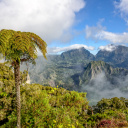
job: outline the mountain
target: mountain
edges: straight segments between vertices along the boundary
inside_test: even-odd
[[[87,92],[87,97],[90,101],[90,104],[94,105],[97,101],[101,100],[101,98],[106,97],[104,98],[119,97],[123,97],[128,98],[127,91],[128,93],[128,69],[123,68],[120,67],[125,67],[127,68],[127,51],[128,53],[127,47],[121,46],[117,46],[116,49],[110,52],[106,51],[99,51],[96,56],[93,56],[90,52],[85,49],[84,48],[71,50],[64,52],[60,55],[49,55],[47,56],[47,60],[45,60],[43,56],[39,56],[36,60],[36,65],[28,64],[29,65],[29,69],[28,71],[30,76],[31,82],[32,83],[38,83],[42,85],[49,85],[53,87],[57,86],[62,87],[69,90],[73,90],[81,92]],[[21,70],[23,71],[27,68],[24,62],[21,66]]]
[[[39,56],[36,60],[36,65],[28,64],[29,68],[29,72],[31,80],[31,83],[48,84],[49,84],[52,86],[54,86],[61,83],[61,85],[65,84],[65,86],[68,85],[72,85],[73,81],[71,77],[73,75],[77,73],[78,73],[82,72],[84,68],[88,63],[94,59],[94,57],[89,51],[84,48],[79,48],[81,49],[76,49],[67,51],[63,53],[60,55],[49,55],[47,56],[47,60],[44,59],[43,56]],[[28,68],[27,67],[24,62],[21,66],[21,71],[22,71]]]
[[[77,91],[87,92],[87,97],[90,102],[90,105],[93,105],[97,103],[97,101],[104,97],[104,98],[121,97],[128,97],[127,92],[128,94],[128,69],[120,68],[114,68],[110,65],[109,64],[102,61],[92,61],[87,65],[81,73],[76,74],[72,76],[74,86],[73,90],[74,89]]]
[[[81,85],[85,84],[85,85],[94,80],[97,76],[98,75],[102,73],[104,73],[106,78],[107,78],[108,81],[110,81],[110,83],[115,85],[116,84],[117,84],[115,80],[113,79],[117,78],[121,78],[122,79],[128,75],[128,70],[123,68],[114,68],[110,65],[109,64],[104,62],[105,61],[92,61],[92,63],[91,61],[80,75],[79,73],[79,78],[80,80],[79,85]]]
[[[62,59],[65,60],[71,60],[71,58],[74,62],[78,62],[77,63],[82,61],[85,60],[94,60],[94,55],[92,54],[87,50],[83,47],[82,48],[70,50],[62,53],[61,56]]]
[[[116,67],[128,68],[128,62],[127,64],[128,60],[128,47],[119,45],[120,46],[116,46],[116,48],[112,51],[101,50],[96,54],[95,59],[96,61],[101,60],[107,62]]]
[[[125,69],[113,68],[118,66],[123,67],[124,65],[128,65],[127,62],[126,64],[128,58],[127,54],[128,48],[124,46],[117,46],[115,50],[111,52],[105,51],[100,50],[95,57],[87,50],[85,48],[75,49],[64,52],[60,55],[48,55],[46,60],[41,56],[36,59],[36,65],[29,64],[29,72],[31,80],[31,83],[35,83],[44,84],[48,85],[49,84],[52,86],[60,85],[66,88],[67,89],[75,89],[71,87],[77,87],[82,85],[83,84],[88,84],[92,78],[93,79],[98,73],[104,72],[106,76],[107,74],[107,79],[115,84],[116,84],[113,76],[121,77],[125,76]],[[21,69],[22,71],[27,68],[26,67],[25,64],[21,65]],[[97,61],[99,60],[104,60],[102,61]],[[108,63],[106,63],[102,62],[104,61]],[[119,74],[123,74],[122,76]],[[121,65],[124,64],[123,66]]]

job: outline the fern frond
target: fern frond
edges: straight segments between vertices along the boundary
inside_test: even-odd
[[[43,54],[46,59],[46,53],[47,53],[46,49],[47,45],[45,41],[43,40],[37,35],[33,33],[29,32],[23,32],[11,30],[9,30],[4,29],[0,31],[0,54],[1,52],[4,57],[5,55],[8,60],[13,60],[13,61],[17,59],[20,60],[20,58],[26,54],[28,54],[29,57],[27,57],[28,61],[30,59],[35,59],[37,56],[37,51],[36,47],[38,47]]]

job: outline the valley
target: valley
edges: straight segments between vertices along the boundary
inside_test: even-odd
[[[95,56],[92,54],[87,50],[85,48],[75,49],[64,52],[60,55],[48,55],[46,60],[41,56],[39,56],[36,60],[36,65],[28,64],[29,66],[28,65],[29,70],[28,71],[31,79],[31,83],[38,83],[42,85],[54,87],[59,86],[71,91],[74,90],[80,92],[87,92],[87,97],[90,101],[90,105],[94,105],[95,104],[102,98],[111,98],[115,96],[119,97],[123,96],[127,98],[128,86],[128,79],[127,81],[128,75],[128,64],[126,63],[128,59],[128,47],[122,46],[118,46],[112,51],[106,51],[100,50]],[[22,64],[21,67],[21,71],[22,71],[27,68],[26,64]]]

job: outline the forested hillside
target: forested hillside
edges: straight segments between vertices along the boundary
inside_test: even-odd
[[[98,102],[96,106],[90,107],[88,104],[89,102],[86,97],[86,92],[83,92],[79,93],[75,91],[69,91],[61,87],[57,86],[55,87],[45,86],[38,84],[25,84],[23,86],[21,81],[21,122],[22,128],[30,127],[31,128],[35,128],[39,127],[44,128],[42,127],[47,128],[51,127],[56,128],[92,128],[99,127],[97,128],[104,127],[114,127],[112,128],[128,127],[128,99],[122,98],[124,97],[119,98],[115,97],[110,99],[102,99],[102,100]],[[0,88],[0,127],[3,128],[15,128],[16,126],[16,108],[15,103],[16,97],[14,83],[13,69],[10,69],[7,65],[3,64],[0,64],[0,74],[1,72],[0,81],[1,81]],[[25,72],[20,74],[25,77],[20,77],[25,79],[27,72],[25,73]]]

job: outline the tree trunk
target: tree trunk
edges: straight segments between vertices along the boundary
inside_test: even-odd
[[[14,65],[14,70],[15,80],[16,94],[16,100],[17,114],[17,128],[21,128],[20,119],[21,103],[20,102],[20,62],[17,60]]]

